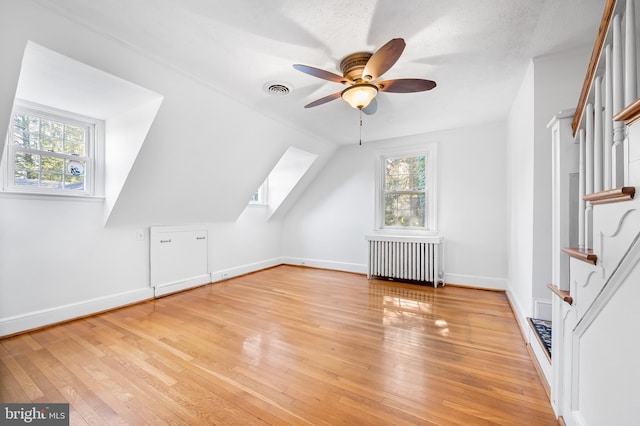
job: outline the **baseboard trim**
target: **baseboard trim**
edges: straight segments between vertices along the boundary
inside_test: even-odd
[[[366,264],[362,264],[342,262],[315,259],[291,257],[282,257],[282,263],[290,265],[305,266],[322,269],[326,269],[347,272],[362,274],[366,274],[368,269]]]
[[[270,259],[230,268],[220,269],[210,273],[210,282],[216,282],[226,280],[235,277],[245,275],[265,269],[268,269],[285,263],[284,258],[279,257]]]
[[[526,319],[527,315],[525,315],[523,310],[521,309],[516,300],[513,296],[511,290],[507,289],[506,294],[509,304],[519,327],[525,343],[527,343],[528,335],[528,331],[529,327]]]
[[[154,287],[154,297],[159,297],[167,295],[203,285],[211,283],[211,274],[205,274],[186,280],[168,284],[160,285]]]
[[[479,276],[462,274],[448,273],[445,272],[444,277],[444,281],[447,283],[454,283],[466,286],[467,287],[496,290],[507,291],[507,280],[503,278]]]
[[[537,357],[535,353],[535,347],[530,344],[526,344],[528,352],[541,383],[546,393],[549,400],[551,401],[551,392],[550,387],[545,374],[544,369],[539,362]]]
[[[534,298],[533,300],[534,306],[533,317],[538,319],[551,320],[552,318],[552,303],[551,299],[544,299]]]
[[[50,308],[26,313],[10,317],[0,318],[0,337],[5,337],[56,324],[96,314],[101,312],[110,310],[152,299],[154,295],[152,287],[147,287],[134,290],[87,300]]]
[[[535,337],[532,337],[533,332],[525,314],[513,296],[510,290],[506,291],[507,300],[510,306],[520,330],[530,358],[539,377],[541,383],[550,401],[551,401],[551,394],[549,381],[537,354],[536,349],[543,351]],[[548,374],[550,378],[550,375],[551,366],[549,362]],[[545,356],[540,353],[546,363],[548,361]],[[532,346],[531,341],[533,340],[536,346]]]

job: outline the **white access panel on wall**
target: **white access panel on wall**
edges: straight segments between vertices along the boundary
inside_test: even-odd
[[[155,296],[177,291],[211,282],[208,264],[208,254],[209,250],[208,231],[199,227],[176,226],[152,226],[150,230],[150,276],[151,286],[155,288]]]

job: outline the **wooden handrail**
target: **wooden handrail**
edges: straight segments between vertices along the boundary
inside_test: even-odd
[[[582,197],[584,201],[590,202],[594,205],[618,202],[630,200],[634,198],[635,192],[635,187],[622,187],[586,195]]]
[[[634,102],[615,115],[613,118],[614,121],[624,121],[625,124],[628,125],[634,122],[640,118],[640,98]]]
[[[547,287],[555,294],[559,297],[565,302],[572,306],[573,302],[573,298],[570,295],[570,291],[562,290],[558,289],[555,285],[551,284],[547,284]]]
[[[617,0],[607,0],[592,53],[577,105],[575,114],[572,121],[572,129],[574,137],[578,129],[580,122],[587,100],[597,67],[599,58],[603,48],[609,26]]]

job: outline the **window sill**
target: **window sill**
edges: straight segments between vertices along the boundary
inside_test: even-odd
[[[364,236],[368,240],[383,240],[398,241],[400,240],[408,242],[424,242],[426,241],[436,243],[442,242],[443,238],[438,232],[432,231],[424,231],[420,232],[416,231],[410,232],[401,232],[394,230],[375,230]]]
[[[410,236],[421,237],[439,237],[440,235],[439,231],[433,230],[435,231],[426,230],[419,228],[378,228],[371,231],[371,234],[380,235]]]
[[[26,199],[52,201],[56,200],[63,201],[101,202],[104,202],[105,196],[85,195],[59,194],[51,194],[36,192],[8,191],[6,190],[0,190],[0,198]]]

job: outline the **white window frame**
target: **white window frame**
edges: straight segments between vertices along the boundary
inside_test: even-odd
[[[257,190],[254,194],[254,197],[257,193],[257,200],[253,200],[253,195],[249,202],[250,205],[263,206],[268,206],[268,179],[263,182],[263,183]]]
[[[438,235],[437,222],[437,196],[436,191],[437,185],[437,147],[435,143],[431,143],[422,145],[405,147],[391,148],[378,151],[375,155],[376,162],[375,173],[376,178],[375,193],[375,230],[382,233],[395,234],[424,235]],[[413,227],[385,226],[384,221],[384,199],[385,161],[390,158],[409,157],[413,156],[425,156],[425,167],[426,171],[425,188],[426,195],[425,204],[425,227]]]
[[[0,167],[0,171],[2,175],[2,188],[4,192],[41,195],[49,195],[61,197],[79,197],[102,198],[104,194],[104,121],[51,107],[21,100],[16,100],[11,115],[10,126],[5,145],[5,150]],[[87,128],[87,141],[85,157],[78,157],[85,161],[85,190],[73,190],[61,188],[51,188],[16,186],[14,180],[16,151],[21,150],[13,143],[14,119],[15,112],[25,114]],[[49,153],[52,157],[69,158],[65,154]]]

